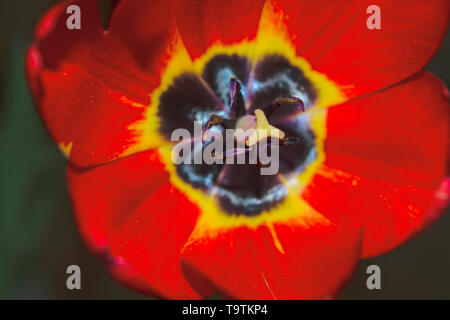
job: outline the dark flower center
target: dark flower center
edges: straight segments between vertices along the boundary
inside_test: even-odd
[[[256,110],[261,110],[270,124],[283,132],[291,145],[284,147],[282,139],[279,151],[279,175],[261,175],[259,165],[247,164],[180,164],[176,166],[178,176],[186,183],[213,197],[224,213],[231,215],[255,216],[276,206],[287,196],[287,189],[281,180],[299,175],[316,156],[315,138],[309,124],[309,114],[302,111],[311,107],[316,99],[316,93],[311,83],[299,68],[291,64],[285,57],[277,55],[267,55],[253,64],[247,57],[235,55],[217,55],[206,64],[201,77],[193,73],[184,73],[175,78],[172,84],[160,97],[158,112],[160,120],[160,134],[169,140],[173,131],[179,128],[186,128],[194,135],[194,121],[202,121],[206,127],[219,126],[223,128],[234,128],[246,125],[245,121],[254,116]],[[198,152],[203,150],[194,150],[192,157]]]

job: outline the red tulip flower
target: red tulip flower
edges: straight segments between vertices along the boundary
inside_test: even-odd
[[[358,259],[380,255],[404,243],[438,217],[448,203],[450,185],[447,168],[449,113],[448,89],[435,77],[423,69],[439,46],[448,24],[449,0],[414,0],[378,1],[381,12],[381,30],[367,28],[369,0],[241,0],[237,1],[127,0],[117,1],[105,32],[102,26],[96,1],[80,0],[57,4],[40,21],[27,56],[27,73],[34,100],[48,131],[68,159],[67,179],[79,229],[87,245],[104,260],[112,274],[120,281],[147,293],[167,298],[201,298],[216,292],[235,299],[309,299],[333,297],[350,277]],[[214,114],[221,114],[225,120],[236,119],[263,108],[282,96],[293,96],[302,102],[303,112],[291,113],[278,122],[276,127],[297,139],[296,145],[280,149],[280,169],[277,175],[263,176],[255,164],[173,164],[171,134],[177,127],[192,130],[193,120],[205,121]],[[68,5],[77,5],[81,11],[80,29],[67,28]],[[241,110],[232,114],[230,106],[238,96]],[[230,79],[235,82],[230,96]]]

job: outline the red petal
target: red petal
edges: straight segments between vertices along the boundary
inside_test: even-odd
[[[330,1],[326,0],[272,0],[277,14],[273,15],[276,25],[280,23],[280,14],[297,49],[297,54],[306,58],[313,69],[325,74],[331,79],[346,89],[349,96],[355,96],[382,88],[406,78],[423,68],[434,54],[443,38],[447,26],[450,8],[450,2],[446,0],[401,0],[395,1],[345,0]],[[367,8],[375,3],[381,8],[381,29],[369,30],[365,24],[371,14],[366,13]]]
[[[182,276],[179,260],[179,252],[195,226],[199,210],[192,204],[177,190],[170,186],[167,173],[159,159],[157,151],[147,151],[93,169],[81,171],[68,166],[68,181],[80,231],[88,246],[109,262],[111,271],[123,282],[151,294],[171,298],[197,298],[201,297],[187,283]],[[201,290],[202,294],[209,294],[208,288],[196,286],[196,290]]]
[[[51,135],[75,164],[81,166],[90,166],[112,160],[151,147],[150,145],[142,145],[142,132],[132,127],[138,121],[144,119],[144,113],[150,104],[150,93],[160,84],[160,74],[168,52],[168,43],[175,38],[175,30],[164,6],[158,6],[147,9],[145,17],[138,14],[137,6],[143,2],[138,0],[125,1],[116,7],[111,22],[111,29],[105,33],[102,29],[96,1],[80,0],[58,4],[44,16],[37,28],[35,42],[30,48],[27,59],[27,69],[29,82],[40,113]],[[81,7],[81,30],[69,30],[66,26],[66,9],[71,3]],[[129,43],[129,34],[134,34],[134,45],[140,40],[145,41],[146,51]],[[165,27],[152,28],[148,21],[154,23],[165,20]],[[130,20],[128,6],[132,6],[136,12],[136,16]]]
[[[327,124],[327,137],[325,141],[326,162],[304,194],[304,198],[315,208],[333,221],[363,225],[365,229],[365,234],[363,255],[367,257],[382,253],[399,245],[424,226],[426,215],[435,196],[435,191],[446,174],[447,149],[448,144],[449,103],[445,87],[437,78],[427,73],[423,73],[399,85],[367,97],[353,100],[345,104],[329,109]]]
[[[214,0],[196,1],[176,0],[174,7],[174,11],[179,31],[185,45],[192,57],[197,57],[203,53],[213,44],[219,42],[225,44],[230,44],[239,42],[245,39],[253,39],[256,35],[257,29],[264,0],[258,0],[218,1]]]
[[[148,70],[148,76],[157,78],[155,80],[159,81],[159,70],[166,51],[174,37],[175,31],[175,27],[170,9],[171,1],[161,0],[155,0],[151,1],[145,0],[128,0],[119,2],[112,15],[109,32],[111,36],[119,38],[131,52],[135,60],[144,68]]]
[[[111,244],[111,254],[121,262],[120,268],[124,268],[144,278],[146,282],[158,292],[160,296],[167,298],[182,299],[189,299],[200,298],[211,293],[206,286],[200,294],[194,291],[184,278],[181,272],[179,252],[188,238],[196,223],[198,215],[198,208],[187,200],[185,196],[172,186],[167,184],[149,197],[134,210],[133,214],[116,236]]]
[[[132,214],[130,204],[137,205],[150,194],[158,189],[169,181],[169,177],[158,157],[157,151],[148,151],[105,165],[89,170],[76,168],[69,165],[67,171],[67,177],[81,233],[89,245],[93,250],[101,252],[107,249],[111,238],[121,229],[124,222]]]
[[[102,81],[97,79],[76,67],[67,66],[55,72],[44,70],[40,71],[40,79],[45,91],[38,103],[38,109],[45,123],[46,127],[59,145],[72,162],[79,166],[91,166],[95,164],[102,163],[115,159],[128,150],[136,141],[139,134],[129,127],[144,117],[145,106],[135,100],[131,100],[118,91],[114,91]]]
[[[236,299],[328,299],[335,295],[351,274],[355,264],[359,260],[361,232],[357,229],[347,229],[331,224],[323,218],[312,225],[300,225],[293,222],[289,224],[278,224],[251,229],[244,227],[219,232],[216,236],[210,237],[206,236],[191,239],[182,251],[183,261],[188,269],[192,268],[206,275],[222,294],[228,297]]]

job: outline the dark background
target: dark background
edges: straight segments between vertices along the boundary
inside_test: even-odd
[[[112,279],[100,261],[85,249],[75,227],[65,181],[65,160],[45,132],[32,103],[25,79],[23,62],[26,48],[31,43],[32,33],[38,19],[47,8],[58,1],[44,0],[34,1],[26,0],[4,1],[0,3],[0,215],[0,299],[111,299],[148,298],[120,285]],[[450,215],[446,214],[423,234],[397,249],[380,257],[360,261],[355,276],[338,297],[344,299],[450,299]],[[445,41],[427,69],[440,77],[449,87],[450,77],[450,33],[447,33]],[[69,291],[66,287],[66,267],[72,264],[80,265],[82,272],[82,290]],[[366,287],[366,267],[372,264],[380,265],[382,273],[382,289],[370,291]]]

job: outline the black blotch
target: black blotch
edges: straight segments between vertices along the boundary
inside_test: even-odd
[[[190,153],[191,164],[183,164],[176,165],[176,170],[178,175],[184,182],[188,183],[194,187],[203,191],[206,193],[211,190],[215,183],[223,165],[224,164],[213,164],[209,165],[205,163],[198,164],[194,164],[194,152]],[[194,147],[195,142],[191,142],[191,150],[195,150]],[[203,149],[198,149],[197,152],[203,152]]]
[[[289,146],[280,146],[279,152],[280,160],[280,174],[288,174],[300,169],[307,164],[307,160],[311,153],[315,151],[315,143],[314,141],[315,137],[312,131],[308,128],[301,128],[296,127],[295,122],[301,120],[295,119],[284,122],[279,124],[279,129],[285,132],[286,136],[294,136],[299,138],[299,142],[297,144]]]
[[[270,55],[260,60],[255,68],[254,80],[263,83],[271,79],[282,75],[285,76],[294,82],[299,91],[305,92],[311,102],[315,101],[317,97],[316,91],[313,85],[305,76],[301,69],[295,66],[292,66],[288,60],[284,57],[279,55]],[[259,91],[251,92],[251,110],[262,108],[269,106],[275,98],[282,96],[296,96],[291,91],[288,83],[281,80]]]
[[[188,129],[193,137],[194,131],[194,120],[204,120],[196,118],[196,114],[204,113],[208,118],[210,114],[221,110],[220,106],[218,106],[218,102],[215,98],[207,89],[199,78],[194,74],[190,73],[186,73],[176,78],[171,86],[161,95],[158,111],[158,116],[160,120],[160,133],[169,140],[174,129],[183,128]]]
[[[228,89],[229,79],[224,79],[225,83],[226,91],[221,91],[217,84],[219,73],[222,70],[228,68],[233,72],[234,77],[238,79],[243,87],[247,84],[250,70],[251,66],[247,58],[242,56],[234,55],[229,56],[227,55],[217,55],[208,62],[205,66],[202,76],[206,82],[215,93],[220,100],[226,105],[230,104],[229,90]],[[227,97],[224,99],[221,97]]]
[[[272,208],[282,201],[282,198],[275,200],[275,201],[266,197],[272,193],[271,189],[276,186],[281,186],[281,183],[276,175],[261,175],[261,168],[254,164],[225,164],[223,170],[217,183],[218,190],[215,195],[216,199],[223,210],[231,215],[240,215],[253,216],[257,215],[263,211],[268,210]],[[233,193],[235,198],[247,200],[252,199],[262,200],[261,203],[246,205],[242,201],[233,202],[232,198],[224,192],[220,192],[220,189]]]

